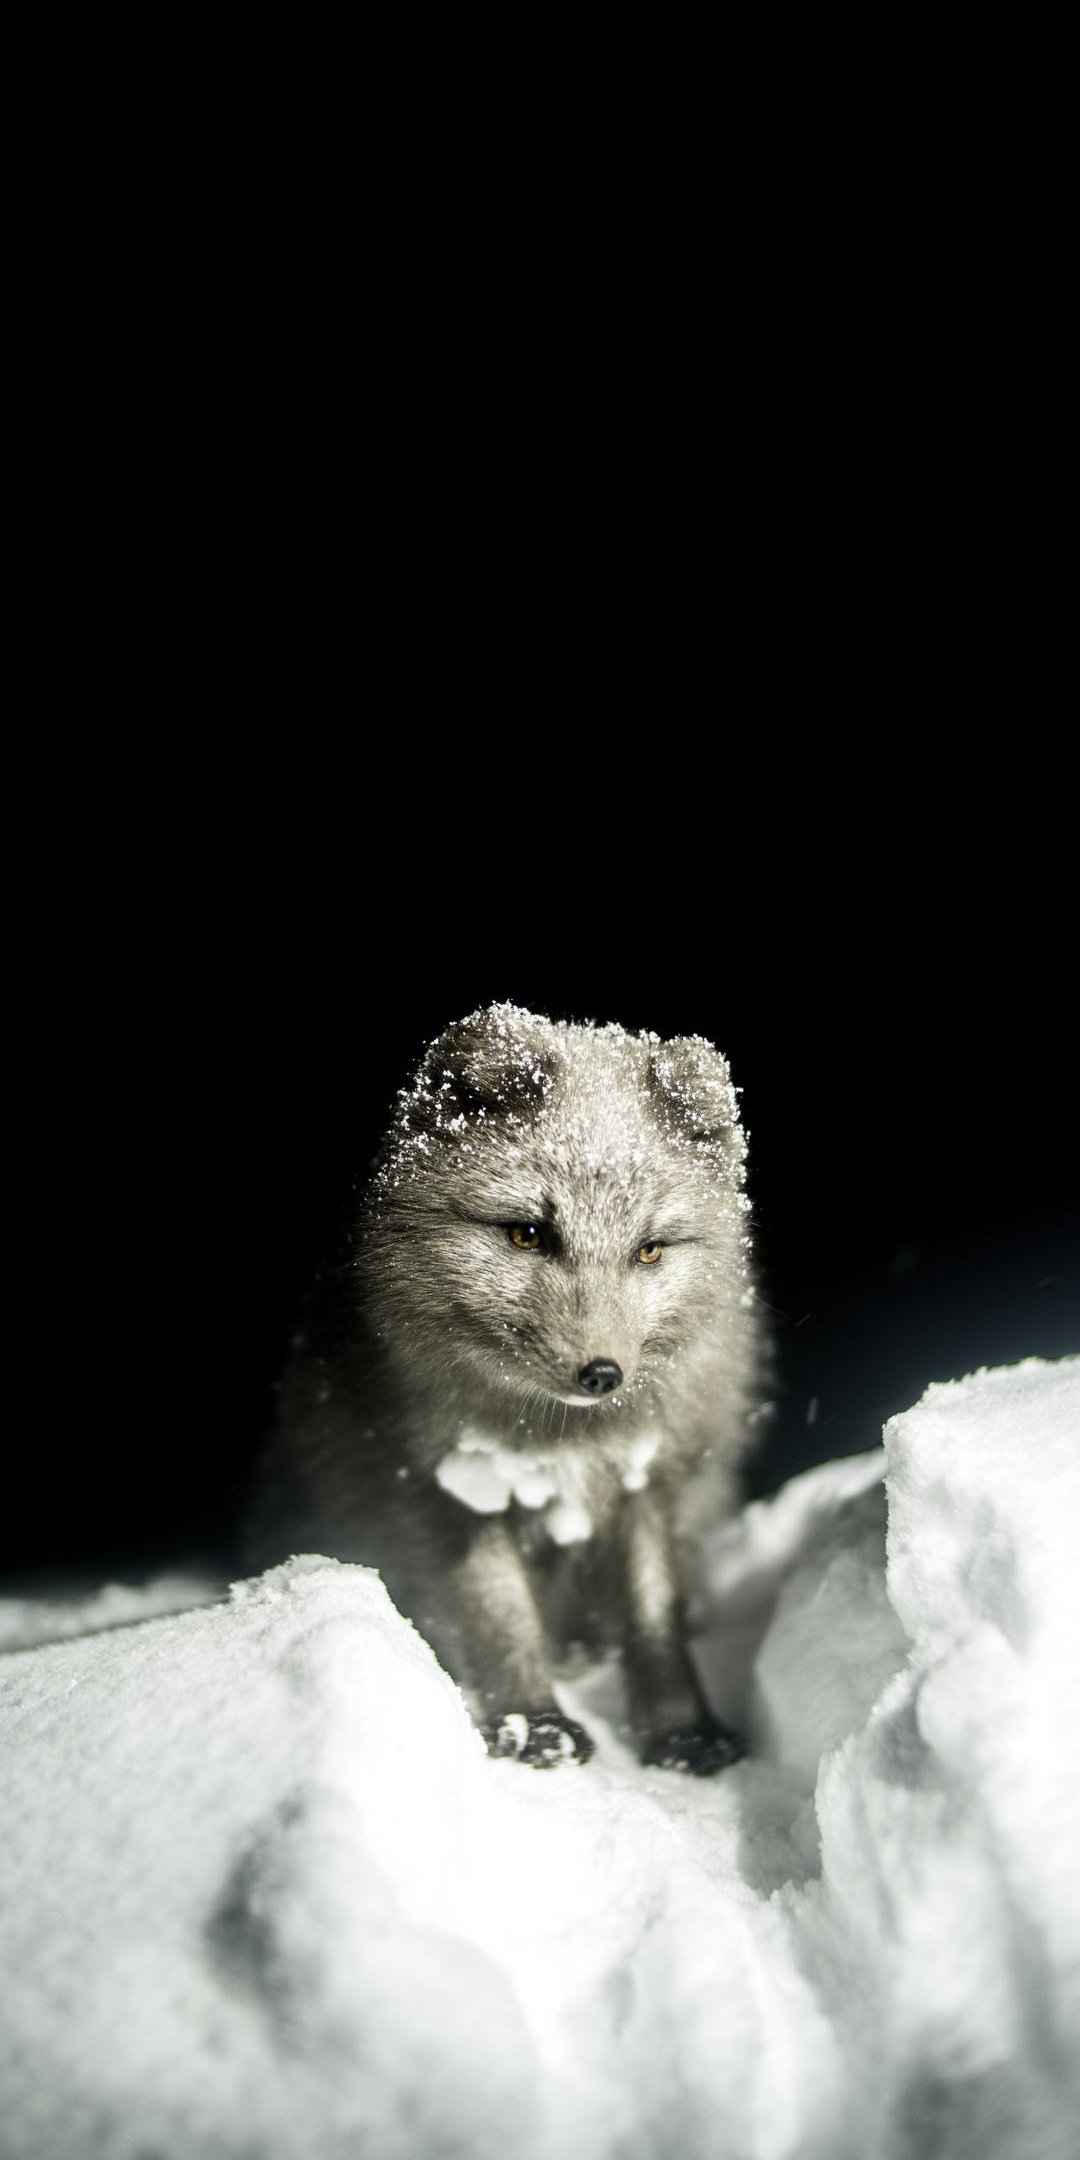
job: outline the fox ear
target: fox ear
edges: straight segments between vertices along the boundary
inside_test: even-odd
[[[531,1015],[511,1006],[491,1006],[450,1027],[428,1047],[407,1102],[410,1125],[430,1130],[445,1129],[450,1121],[461,1116],[519,1121],[533,1117],[549,1094],[559,1063],[547,1030]]]
[[[655,1108],[668,1130],[697,1142],[722,1142],[733,1138],[739,1123],[738,1101],[726,1058],[703,1037],[684,1037],[665,1042],[650,1056],[647,1077]]]

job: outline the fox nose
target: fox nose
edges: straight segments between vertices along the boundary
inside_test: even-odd
[[[622,1370],[616,1362],[608,1359],[594,1359],[582,1367],[578,1374],[579,1385],[588,1393],[598,1395],[608,1394],[618,1387],[623,1378]]]

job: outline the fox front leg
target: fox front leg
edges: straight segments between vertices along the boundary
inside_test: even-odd
[[[644,1764],[683,1769],[698,1775],[711,1775],[738,1759],[744,1749],[737,1735],[714,1718],[707,1706],[686,1646],[669,1510],[661,1494],[649,1488],[626,1497],[621,1523],[624,1609],[624,1660],[631,1722]]]
[[[492,1755],[513,1757],[536,1767],[551,1767],[567,1761],[586,1762],[594,1746],[585,1730],[561,1710],[554,1698],[542,1621],[520,1552],[503,1522],[489,1519],[479,1523],[451,1573],[451,1596],[459,1614],[465,1681],[480,1706],[480,1728]]]

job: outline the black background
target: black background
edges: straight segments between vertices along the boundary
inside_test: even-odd
[[[487,139],[430,167],[395,143],[358,212],[351,128],[319,123],[310,158],[273,99],[242,102],[265,147],[179,161],[169,187],[140,191],[118,152],[109,211],[65,177],[20,332],[29,473],[17,543],[31,692],[9,733],[9,856],[25,849],[10,902],[9,1069],[28,1099],[6,1123],[13,1172],[28,1176],[31,1232],[9,1248],[26,1312],[12,1332],[0,1561],[3,1571],[147,1566],[219,1540],[271,1412],[273,1383],[307,1282],[412,1058],[445,1021],[490,998],[717,1040],[742,1087],[764,1289],[776,1321],[778,1414],[753,1474],[764,1491],[800,1462],[863,1446],[935,1376],[1080,1346],[1076,1123],[1075,662],[1060,440],[1070,402],[1053,127],[1025,165],[991,100],[969,98],[967,55],[912,144],[909,96],[897,127],[875,98],[831,134],[800,79],[776,128],[774,68],[754,74],[718,156],[682,114],[661,157],[628,106],[616,180],[519,151],[515,108],[504,189]]]
[[[884,1417],[914,1401],[928,1382],[1029,1355],[1053,1357],[1080,1349],[1080,1263],[1068,869],[1049,839],[1020,862],[1006,840],[1023,806],[951,792],[924,749],[916,788],[903,796],[869,771],[869,734],[796,760],[770,732],[753,774],[735,771],[716,727],[611,722],[589,746],[553,712],[510,739],[498,722],[482,743],[459,722],[437,778],[422,738],[384,729],[363,789],[343,749],[296,757],[272,795],[249,788],[247,752],[186,767],[179,737],[174,788],[98,869],[85,910],[65,904],[66,978],[50,1018],[63,1043],[61,1082],[46,1109],[64,1171],[58,1217],[36,1284],[44,1327],[20,1505],[3,1519],[4,1579],[143,1571],[175,1559],[225,1553],[244,1476],[271,1416],[273,1386],[310,1277],[375,1146],[393,1095],[429,1035],[479,1003],[506,998],[544,1013],[710,1037],[727,1052],[744,1097],[759,1257],[776,1339],[775,1411],[751,1473],[763,1493],[805,1464],[876,1444]]]

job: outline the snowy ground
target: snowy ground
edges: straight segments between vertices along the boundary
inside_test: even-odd
[[[1080,1362],[1028,1363],[937,1388],[886,1430],[885,1453],[814,1470],[719,1534],[705,1553],[703,1664],[720,1708],[752,1717],[756,1755],[714,1782],[639,1768],[613,1730],[616,1675],[601,1671],[565,1693],[599,1738],[594,1763],[546,1773],[487,1759],[454,1688],[370,1572],[307,1558],[199,1607],[190,1580],[103,1596],[83,1608],[0,1606],[0,1762],[0,2148],[5,2160],[346,2160],[602,2160],[777,2160],[1072,2159],[1080,2113]]]

